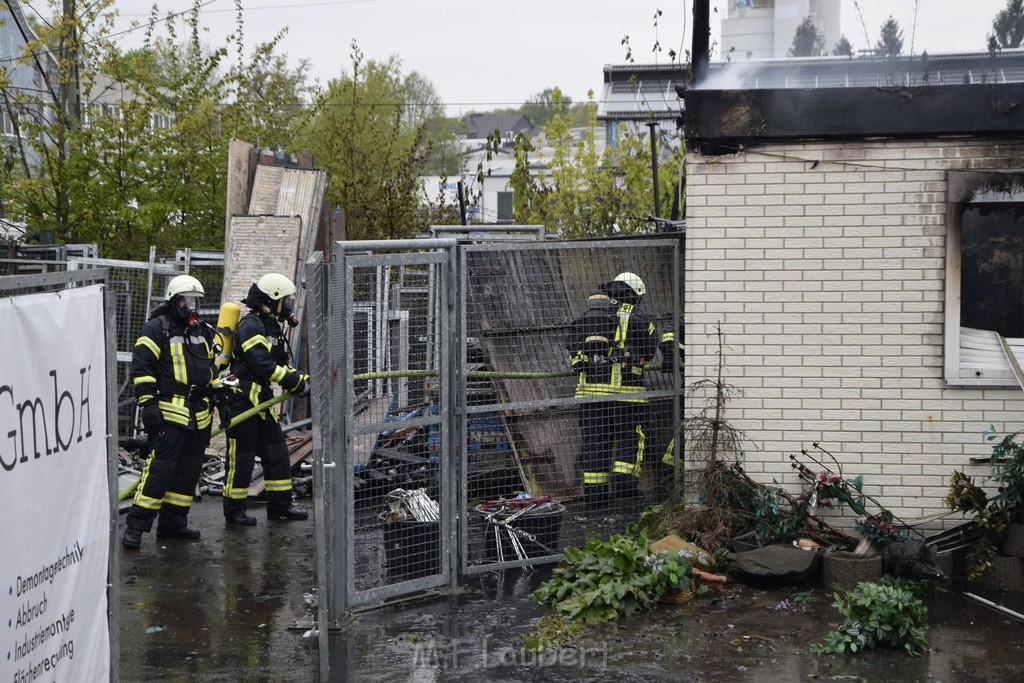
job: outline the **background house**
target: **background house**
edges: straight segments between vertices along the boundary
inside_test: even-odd
[[[39,39],[26,20],[23,10],[19,2],[5,2],[0,8],[0,81],[5,82],[4,90],[7,95],[0,104],[0,133],[6,140],[15,137],[15,119],[22,116],[43,116],[45,112],[36,111],[16,101],[18,93],[37,93],[48,86],[43,77],[44,70],[52,68],[52,57],[47,50],[39,50],[34,53],[36,57],[34,62],[22,63],[18,61],[26,51],[26,45]]]
[[[685,305],[687,378],[715,377],[717,327],[724,336],[725,379],[744,393],[728,407],[728,417],[752,439],[744,465],[758,480],[798,484],[787,457],[817,442],[836,455],[846,477],[863,475],[865,487],[899,515],[912,517],[941,511],[953,469],[984,479],[990,469],[969,459],[992,454],[981,433],[991,425],[1003,433],[1020,429],[1024,399],[995,336],[1021,337],[1024,263],[1024,55],[1008,53],[895,59],[811,60],[710,65],[708,80],[685,92],[688,178]]]
[[[650,132],[648,123],[657,123],[665,145],[678,138],[677,132],[683,105],[676,94],[676,88],[685,86],[690,78],[687,65],[676,63],[655,65],[605,65],[602,94],[599,100],[597,118],[603,123],[607,144],[616,144],[622,134],[628,133],[647,136]]]

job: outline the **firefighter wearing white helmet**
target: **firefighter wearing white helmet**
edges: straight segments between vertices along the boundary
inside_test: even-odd
[[[209,440],[212,421],[212,398],[223,387],[214,369],[215,350],[211,330],[198,322],[199,303],[204,294],[203,285],[193,276],[179,275],[170,280],[165,291],[165,301],[155,308],[143,327],[133,350],[132,365],[133,384],[150,453],[128,514],[122,544],[127,550],[140,548],[143,533],[150,531],[155,519],[157,538],[200,539],[200,531],[187,527],[187,518]]]
[[[622,272],[611,281],[598,286],[598,291],[588,298],[587,309],[575,319],[567,343],[570,362],[578,374],[576,398],[605,397],[606,401],[580,403],[580,424],[582,439],[581,468],[583,472],[584,495],[589,506],[597,508],[606,505],[610,497],[629,498],[638,494],[646,440],[644,429],[647,401],[641,394],[645,389],[643,378],[644,365],[651,360],[657,350],[658,341],[653,323],[638,304],[647,290],[642,278],[631,272]]]
[[[301,397],[308,396],[309,377],[294,368],[281,323],[297,324],[291,310],[296,287],[289,277],[269,272],[252,285],[244,302],[250,310],[239,322],[231,352],[231,373],[238,380],[228,404],[228,414],[237,415],[273,397],[271,383],[276,383],[285,390]],[[308,512],[293,504],[289,454],[275,410],[268,409],[228,429],[228,464],[223,494],[223,510],[227,525],[252,526],[258,521],[247,513],[247,496],[256,456],[260,457],[264,473],[268,519],[284,521],[306,520]]]
[[[646,287],[642,279],[636,274],[627,271],[621,273],[614,278],[613,282],[622,282],[629,286],[633,291],[636,297],[643,297],[646,293]]]

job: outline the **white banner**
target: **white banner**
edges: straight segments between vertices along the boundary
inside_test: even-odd
[[[0,364],[0,505],[3,511],[0,547],[0,682],[29,683],[36,681],[101,681],[109,679],[110,649],[107,613],[107,581],[110,525],[106,433],[106,383],[103,292],[101,284],[76,289],[0,299],[0,328],[3,340]]]

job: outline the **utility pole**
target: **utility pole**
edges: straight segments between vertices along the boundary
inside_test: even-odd
[[[76,0],[63,0],[62,57],[71,63],[71,79],[68,85],[68,97],[67,104],[70,113],[76,124],[80,124],[82,119],[78,41]]]
[[[652,159],[651,163],[652,167],[654,199],[654,218],[660,218],[659,172],[658,171],[659,161],[658,138],[657,134],[658,122],[649,122],[646,124],[650,129],[650,139]]]

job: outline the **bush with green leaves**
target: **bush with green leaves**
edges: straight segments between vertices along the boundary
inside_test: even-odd
[[[1017,440],[1024,432],[1020,431],[1001,437],[993,425],[982,433],[986,440],[992,442],[992,481],[998,485],[998,493],[991,498],[963,472],[954,470],[949,487],[949,493],[943,501],[951,510],[975,514],[968,537],[971,541],[965,560],[969,580],[977,579],[993,566],[1003,536],[1014,515],[1024,508],[1024,444]]]
[[[650,610],[662,595],[672,592],[689,590],[691,566],[683,557],[669,553],[648,554],[648,539],[645,533],[637,535],[615,535],[606,540],[590,539],[583,548],[566,548],[562,562],[553,570],[551,579],[542,584],[534,594],[538,601],[553,607],[570,618],[590,624],[602,623],[623,616],[630,616]]]
[[[833,605],[845,619],[839,626],[825,635],[823,643],[814,643],[810,649],[813,654],[836,654],[884,647],[904,649],[911,654],[919,654],[928,647],[929,627],[927,621],[927,608],[911,591],[894,582],[862,582],[850,591],[836,592]]]

